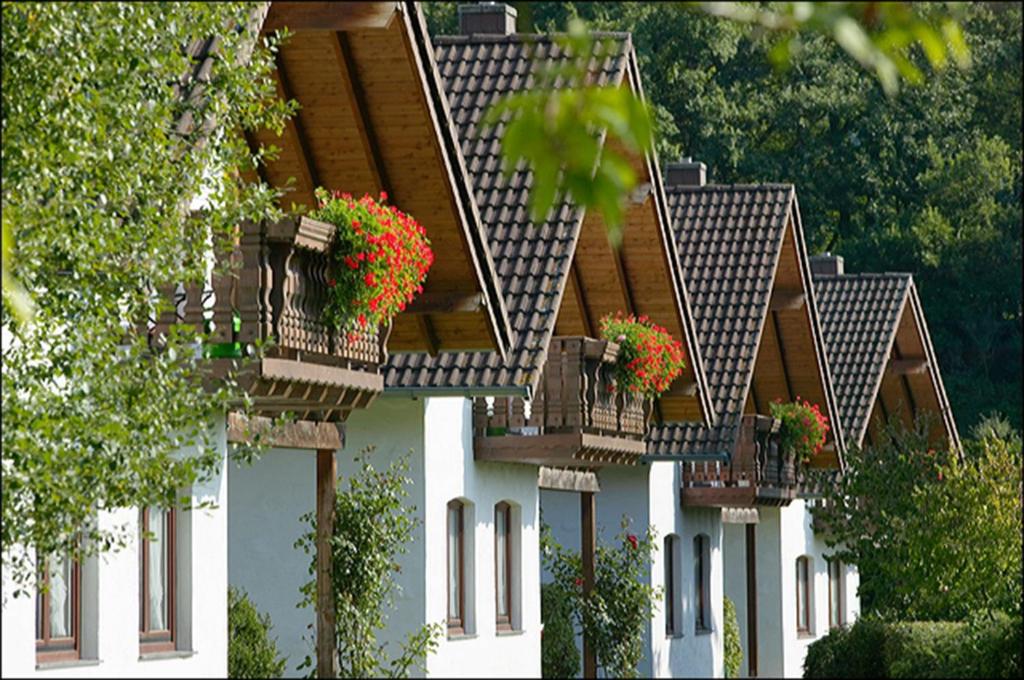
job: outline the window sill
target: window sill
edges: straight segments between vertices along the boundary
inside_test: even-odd
[[[478,634],[474,633],[466,633],[449,633],[447,637],[448,641],[456,641],[474,639],[478,638]]]
[[[154,652],[140,654],[138,658],[139,661],[153,661],[169,659],[179,659],[188,658],[194,656],[196,652],[189,650],[172,650],[174,651]]]
[[[700,628],[695,630],[695,635],[701,636],[702,635],[709,635],[713,633],[713,629],[707,628]]]
[[[797,639],[800,640],[814,639],[816,637],[813,632],[803,631],[799,631],[797,635]]]
[[[513,636],[519,636],[524,635],[525,631],[521,629],[497,629],[496,632],[496,636],[500,637]]]
[[[681,633],[666,633],[664,637],[668,640],[681,639],[684,637],[684,634],[680,632]]]
[[[43,662],[37,662],[35,667],[37,671],[42,671],[82,667],[97,666],[102,662],[98,659],[78,659],[76,660],[55,661]]]

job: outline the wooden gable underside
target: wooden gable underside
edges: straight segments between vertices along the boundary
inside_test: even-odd
[[[763,323],[753,375],[746,399],[744,412],[748,414],[770,414],[770,402],[780,399],[785,402],[800,398],[819,405],[829,420],[831,427],[823,452],[812,461],[814,466],[840,467],[836,428],[838,424],[837,410],[828,385],[829,381],[821,343],[816,342],[810,306],[810,282],[802,255],[802,245],[798,240],[792,212],[787,223],[772,286],[772,293]],[[796,210],[795,200],[792,210]]]
[[[264,27],[265,32],[288,26],[293,34],[277,55],[278,97],[295,99],[301,108],[279,137],[267,129],[247,135],[250,146],[277,146],[279,157],[261,169],[261,177],[270,184],[286,188],[281,207],[315,206],[314,187],[321,186],[354,194],[387,192],[390,203],[414,216],[426,229],[436,256],[421,297],[395,320],[388,346],[391,351],[496,350],[504,355],[510,343],[510,330],[494,272],[443,101],[438,89],[429,47],[424,48],[423,20],[413,3],[272,3]]]
[[[889,418],[896,417],[908,428],[913,427],[915,418],[922,413],[930,414],[929,440],[936,446],[951,446],[959,451],[960,441],[927,334],[916,293],[912,284],[902,305],[888,358],[876,393],[869,421],[865,425],[865,432],[860,434],[863,445],[872,445],[878,441],[880,429]]]

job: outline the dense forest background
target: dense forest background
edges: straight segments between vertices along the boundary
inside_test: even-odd
[[[962,26],[971,50],[972,66],[932,71],[921,54],[912,55],[926,74],[923,84],[904,87],[895,98],[886,97],[876,79],[824,36],[801,36],[802,48],[784,71],[773,68],[770,56],[773,39],[743,25],[668,3],[603,3],[539,2],[513,4],[519,11],[519,31],[562,31],[572,15],[585,19],[593,30],[631,31],[643,73],[645,93],[655,108],[661,162],[687,155],[707,163],[710,183],[794,182],[811,253],[829,250],[845,257],[847,272],[909,271],[915,275],[946,386],[962,433],[992,411],[1004,413],[1018,430],[1022,424],[1022,261],[1021,257],[1022,93],[1021,6],[1014,3],[981,3],[965,6]],[[424,2],[432,35],[458,33],[456,2]]]

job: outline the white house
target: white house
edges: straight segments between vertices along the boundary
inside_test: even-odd
[[[652,428],[649,460],[677,461],[679,489],[672,501],[682,506],[685,524],[688,512],[714,512],[722,570],[711,574],[735,605],[744,651],[743,673],[751,675],[798,675],[806,643],[828,631],[826,626],[796,625],[797,612],[828,605],[821,595],[812,603],[796,588],[797,558],[807,557],[808,580],[827,573],[824,542],[815,537],[795,469],[775,442],[777,426],[768,415],[768,402],[802,397],[821,406],[834,426],[824,449],[813,464],[828,467],[840,466],[843,439],[825,355],[794,189],[788,185],[724,186],[705,184],[705,165],[688,160],[668,164],[666,185],[685,282],[694,301],[693,310],[719,424],[712,428],[689,423],[668,423]],[[856,610],[856,573],[845,568],[846,605]],[[695,673],[683,666],[671,673]]]

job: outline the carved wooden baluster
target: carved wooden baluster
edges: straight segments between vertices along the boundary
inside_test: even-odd
[[[522,428],[525,424],[525,412],[523,400],[521,397],[510,397],[511,405],[511,410],[509,418],[509,428]]]
[[[531,427],[537,427],[539,433],[543,433],[546,420],[545,385],[544,379],[539,381],[531,406],[531,411],[526,423]]]
[[[491,426],[497,428],[508,428],[508,397],[504,396],[495,397],[494,408],[494,413],[491,419]]]
[[[250,224],[243,226],[239,245],[234,254],[238,258],[239,266],[237,270],[238,281],[237,306],[241,322],[241,329],[238,339],[243,344],[252,343],[271,332],[269,326],[271,319],[269,299],[269,288],[273,281],[272,272],[262,253],[260,232],[258,227]]]
[[[485,436],[487,431],[488,423],[488,409],[486,399],[482,397],[477,397],[473,399],[473,430],[475,436]]]
[[[575,429],[581,428],[583,424],[583,405],[581,392],[583,351],[582,341],[576,337],[565,340],[566,350],[562,356],[562,363],[565,403],[566,425]]]
[[[553,339],[550,346],[544,379],[546,384],[547,415],[546,426],[553,428],[561,428],[564,423],[562,391],[563,385],[562,374],[564,347],[561,339]]]

